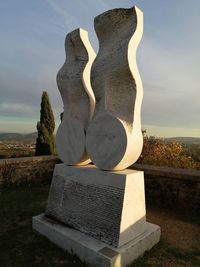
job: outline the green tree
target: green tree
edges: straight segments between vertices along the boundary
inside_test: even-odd
[[[55,154],[55,142],[53,133],[55,128],[55,124],[53,112],[51,106],[47,92],[43,92],[42,97],[40,115],[40,120],[37,124],[38,138],[37,136],[36,145],[36,150],[35,155],[51,155]]]

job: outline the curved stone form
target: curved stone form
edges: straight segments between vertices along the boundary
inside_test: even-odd
[[[57,74],[57,83],[64,105],[64,110],[63,119],[58,129],[56,137],[56,142],[57,152],[61,160],[68,165],[83,165],[88,164],[91,160],[89,159],[85,149],[85,135],[89,122],[94,111],[95,104],[95,100],[90,81],[90,74],[91,66],[96,56],[88,38],[88,33],[82,29],[76,29],[67,35],[65,40],[66,60],[64,64]]]
[[[110,170],[117,170],[124,169],[132,164],[137,160],[141,153],[143,145],[143,139],[141,129],[141,106],[143,94],[143,89],[142,84],[136,63],[136,53],[137,47],[141,39],[143,31],[143,13],[136,7],[128,9],[116,9],[110,10],[96,17],[94,22],[96,31],[99,41],[99,52],[92,66],[91,75],[91,83],[96,99],[96,103],[94,115],[87,132],[86,142],[86,146],[88,153],[94,164],[101,169]]]

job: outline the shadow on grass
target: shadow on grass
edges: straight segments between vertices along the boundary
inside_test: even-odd
[[[161,240],[156,246],[151,249],[151,251],[146,252],[143,256],[127,267],[166,267],[183,267],[183,266],[187,267],[191,266],[198,267],[200,266],[200,250],[182,250],[175,248],[170,247],[166,239],[162,238],[161,239]]]
[[[63,266],[82,267],[85,265],[79,261],[75,255],[70,255],[60,249],[43,237],[40,236],[33,232],[31,224],[32,217],[44,211],[49,190],[49,184],[43,184],[41,185],[25,186],[7,189],[0,193],[0,267],[40,267],[38,266],[46,267],[61,267]]]
[[[31,224],[32,217],[39,214],[45,210],[50,185],[46,183],[38,184],[7,189],[0,192],[0,267],[60,267],[64,266],[71,267],[83,267],[87,265],[81,263],[75,255],[70,255],[60,249],[43,237],[40,236],[33,232]],[[161,242],[143,256],[133,263],[130,267],[157,267],[159,266],[164,267],[193,266],[195,267],[200,266],[200,252],[199,248],[193,248],[193,250],[181,250],[171,246],[166,238],[162,237]]]

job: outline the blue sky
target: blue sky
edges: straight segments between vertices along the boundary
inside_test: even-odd
[[[65,60],[64,41],[67,33],[79,27],[86,29],[89,33],[90,40],[97,53],[98,43],[93,26],[93,18],[106,10],[118,7],[131,7],[136,4],[144,13],[144,35],[138,50],[137,60],[144,88],[144,99],[142,109],[142,120],[143,128],[147,129],[149,134],[159,136],[200,136],[200,42],[200,0],[139,0],[135,1],[117,0],[72,0],[0,0],[0,132],[31,132],[36,130],[36,123],[39,118],[41,91],[48,91],[56,119],[59,125],[59,117],[63,104],[56,85],[56,74]]]

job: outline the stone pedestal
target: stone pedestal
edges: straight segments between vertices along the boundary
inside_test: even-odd
[[[93,267],[119,267],[126,266],[153,246],[160,240],[160,227],[147,223],[146,220],[144,182],[143,172],[128,169],[121,171],[114,172],[103,171],[98,169],[92,165],[81,167],[68,166],[64,164],[57,164],[55,167],[53,178],[50,190],[47,208],[45,214],[37,216],[33,218],[33,227],[36,231],[45,236],[62,248],[71,253],[75,253],[79,258]]]
[[[85,262],[87,266],[96,267],[126,267],[146,251],[151,249],[155,244],[159,242],[160,238],[160,227],[149,223],[146,224],[146,228],[145,232],[136,238],[124,245],[118,248],[115,248],[106,244],[103,242],[93,238],[93,237],[84,234],[79,231],[75,230],[57,222],[57,221],[50,219],[43,214],[33,217],[33,229],[42,235],[46,237],[51,241],[61,248],[70,253],[77,255],[81,261]]]

